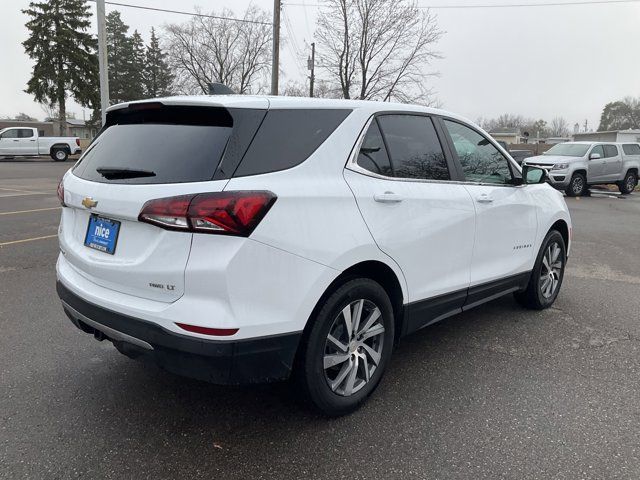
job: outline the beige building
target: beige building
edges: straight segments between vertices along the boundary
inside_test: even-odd
[[[54,127],[53,122],[28,121],[14,120],[4,120],[0,119],[0,129],[11,127],[37,128],[40,136],[54,136]]]
[[[499,128],[493,130],[489,133],[495,140],[504,142],[508,145],[517,144],[521,143],[521,139],[520,132],[512,129]]]
[[[640,142],[640,130],[637,129],[633,130],[628,130],[604,131],[598,132],[575,133],[573,137],[573,141],[618,142]]]

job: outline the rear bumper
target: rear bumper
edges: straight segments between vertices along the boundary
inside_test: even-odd
[[[110,340],[120,352],[132,358],[152,361],[162,368],[173,373],[214,383],[232,385],[273,382],[287,379],[290,375],[301,332],[250,339],[231,341],[209,340],[171,332],[156,324],[109,310],[86,301],[72,292],[58,281],[57,290],[66,314],[76,327],[99,338]]]

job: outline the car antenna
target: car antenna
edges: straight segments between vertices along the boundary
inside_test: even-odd
[[[213,82],[208,83],[208,90],[209,95],[224,95],[237,94],[232,89],[225,85],[221,83]]]

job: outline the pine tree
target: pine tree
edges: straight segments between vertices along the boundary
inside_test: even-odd
[[[150,43],[147,48],[146,55],[145,75],[146,85],[146,96],[150,98],[167,96],[172,95],[171,88],[174,78],[170,71],[166,58],[166,54],[160,47],[158,38],[155,33],[155,29],[152,27]]]
[[[131,53],[130,62],[127,66],[127,87],[125,93],[125,101],[138,100],[145,97],[145,65],[146,61],[144,40],[136,29],[131,38]]]
[[[129,27],[122,20],[119,12],[115,10],[106,15],[107,51],[108,59],[109,95],[111,104],[123,103],[126,99],[126,92],[128,88],[128,80],[127,76],[131,59],[132,48],[131,41],[127,34]]]
[[[26,52],[35,62],[30,79],[27,84],[26,92],[34,95],[37,102],[58,107],[62,119],[66,118],[66,100],[69,93],[80,104],[87,107],[93,107],[98,104],[98,75],[97,40],[86,31],[90,26],[90,18],[89,7],[84,0],[49,0],[37,2],[33,0],[23,13],[29,16],[26,26],[30,33],[29,37],[23,44]],[[61,122],[61,134],[66,135],[66,122]]]

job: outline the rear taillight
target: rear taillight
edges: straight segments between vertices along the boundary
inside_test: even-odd
[[[234,191],[230,192],[203,193],[151,200],[145,203],[138,218],[139,221],[149,223],[166,229],[204,233],[235,235],[245,237],[250,235],[271,207],[277,198],[273,193],[266,191]]]
[[[62,206],[66,206],[65,202],[64,201],[64,188],[63,181],[65,180],[61,180],[58,185],[57,190],[57,196]]]
[[[80,140],[81,139],[77,138],[75,140],[77,146],[79,147],[80,145]]]

